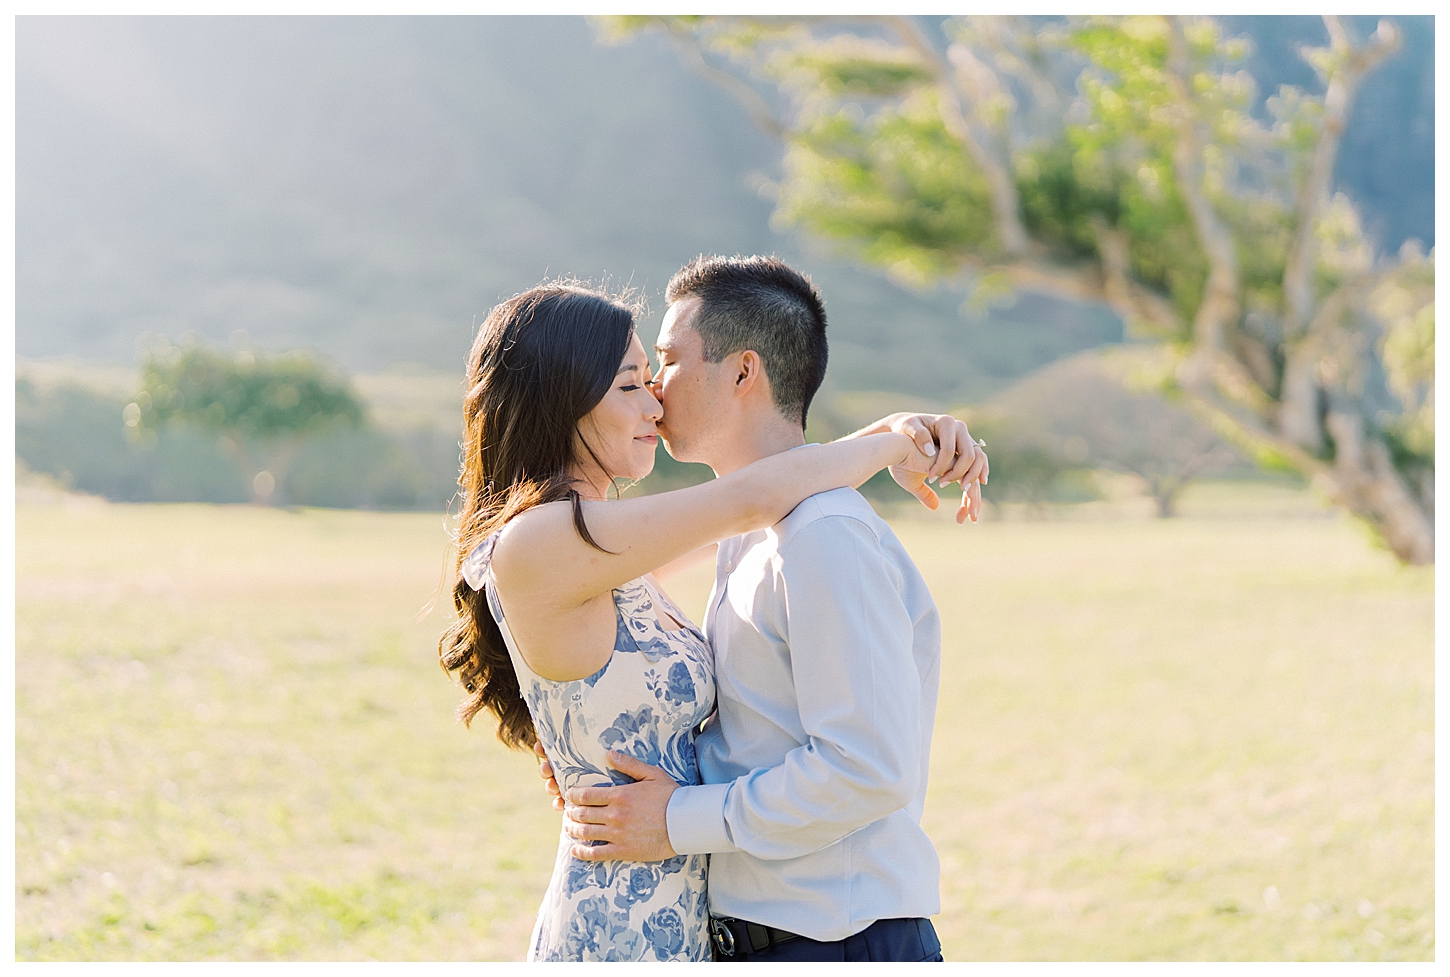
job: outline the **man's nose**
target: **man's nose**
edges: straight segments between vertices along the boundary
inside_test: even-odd
[[[662,381],[657,377],[646,382],[644,386],[654,395],[656,399],[662,402]]]

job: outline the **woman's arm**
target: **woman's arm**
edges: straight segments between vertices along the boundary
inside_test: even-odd
[[[932,461],[906,434],[878,433],[824,445],[808,445],[767,457],[710,482],[656,495],[618,501],[582,503],[585,521],[594,540],[609,553],[591,547],[576,534],[569,502],[556,502],[534,508],[510,523],[499,539],[493,558],[496,575],[509,583],[501,589],[511,609],[526,603],[528,616],[550,609],[569,611],[614,588],[707,544],[775,524],[811,494],[860,483],[882,468],[897,466],[924,473]]]
[[[934,480],[943,486],[958,481],[963,489],[962,501],[956,516],[958,524],[969,518],[976,523],[981,503],[981,487],[988,482],[989,462],[982,443],[973,438],[964,422],[949,415],[902,413],[889,415],[842,439],[855,438],[888,430],[906,434],[920,445],[934,440],[941,449],[926,475],[892,468],[892,478],[930,510],[936,510],[940,499],[927,482]]]
[[[933,441],[941,448],[926,476],[944,485],[959,481],[965,486],[977,480],[985,485],[989,471],[989,463],[985,452],[971,435],[965,422],[950,415],[899,412],[882,418],[839,440],[845,440],[888,431],[907,434],[920,446]]]
[[[718,543],[713,543],[708,544],[674,559],[662,566],[656,568],[651,572],[658,582],[675,576],[707,560],[713,560],[717,555]]]

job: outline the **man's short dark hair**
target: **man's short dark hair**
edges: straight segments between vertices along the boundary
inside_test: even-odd
[[[827,364],[826,318],[823,301],[807,276],[795,271],[775,256],[701,256],[689,262],[670,279],[665,294],[668,304],[693,295],[701,298],[701,307],[692,325],[702,338],[704,360],[719,363],[725,356],[750,348],[761,356],[776,407],[786,418],[798,419],[803,429],[808,408],[824,377]]]

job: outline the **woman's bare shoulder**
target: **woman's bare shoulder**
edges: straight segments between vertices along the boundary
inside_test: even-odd
[[[572,532],[572,514],[570,502],[565,500],[541,504],[533,507],[513,518],[500,530],[493,556],[495,572],[525,571],[548,550],[551,544],[557,545],[560,535],[565,532]]]

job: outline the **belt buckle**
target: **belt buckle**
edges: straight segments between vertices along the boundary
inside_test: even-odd
[[[728,926],[711,916],[709,925],[713,942],[721,954],[728,957],[734,957],[736,950],[734,932]]]

